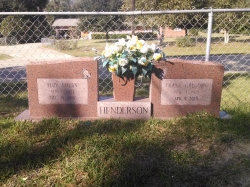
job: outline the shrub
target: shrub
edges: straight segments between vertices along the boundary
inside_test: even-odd
[[[190,29],[188,32],[189,36],[198,36],[199,34],[199,30],[194,28]]]
[[[152,32],[141,32],[134,34],[137,35],[139,39],[148,40],[153,39],[157,39],[157,34]],[[125,38],[128,36],[126,35],[130,35],[132,34],[108,34],[108,39],[116,39]],[[97,34],[92,34],[92,39],[106,39],[106,33],[99,33]]]
[[[178,38],[177,37],[176,44],[178,47],[190,47],[195,45],[194,39],[187,36],[184,37]]]
[[[108,34],[108,39],[115,39],[126,38],[127,34]],[[106,33],[99,33],[97,34],[92,34],[92,39],[106,39]]]
[[[54,46],[55,44],[56,49],[63,50],[73,50],[77,48],[77,40],[55,40]]]
[[[148,40],[157,39],[157,34],[152,32],[139,32],[141,33],[136,33],[136,35],[137,35],[139,39]]]

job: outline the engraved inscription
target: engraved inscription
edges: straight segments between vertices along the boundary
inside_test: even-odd
[[[88,104],[88,84],[86,79],[37,79],[38,90],[38,94],[39,104]]]
[[[99,108],[99,113],[102,114],[109,114],[113,115],[120,114],[118,115],[123,114],[133,114],[131,115],[136,114],[134,115],[139,114],[149,114],[149,108],[145,107],[128,107],[130,106],[124,107],[120,107],[116,106],[114,107],[110,106],[112,107],[106,107],[104,106]]]
[[[151,115],[151,103],[149,102],[98,102],[97,111],[98,109],[98,116],[101,117],[110,118],[108,117],[115,118],[149,118]]]
[[[161,94],[161,105],[210,105],[211,103],[212,89],[212,79],[163,79],[162,81]]]

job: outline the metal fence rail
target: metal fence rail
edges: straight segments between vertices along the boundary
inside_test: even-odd
[[[225,68],[224,88],[227,92],[223,96],[222,105],[226,106],[228,102],[237,102],[245,104],[249,104],[250,101],[249,92],[243,84],[238,87],[243,90],[240,98],[235,96],[230,90],[230,84],[232,81],[239,80],[250,77],[250,47],[249,43],[250,39],[250,9],[204,9],[200,10],[183,10],[149,11],[107,12],[0,12],[0,18],[1,22],[0,27],[0,96],[5,96],[26,95],[27,91],[26,74],[25,65],[33,61],[44,63],[55,60],[66,60],[81,56],[95,56],[94,48],[101,53],[106,45],[115,42],[119,38],[134,34],[150,43],[156,43],[162,48],[169,58],[174,57],[183,59],[212,61],[222,63]],[[99,86],[100,94],[104,95],[108,95],[112,93],[112,83],[110,73],[105,70],[100,63],[99,74]],[[149,87],[149,80],[143,80],[142,86],[136,90],[138,95],[147,95]]]

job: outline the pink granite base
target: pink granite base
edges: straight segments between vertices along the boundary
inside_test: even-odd
[[[185,116],[188,114],[197,112],[204,111],[208,112],[218,117],[219,116],[222,87],[224,72],[224,66],[218,63],[197,61],[190,61],[178,59],[171,59],[166,62],[156,62],[154,67],[151,81],[150,94],[150,100],[152,104],[153,117],[160,118],[169,118],[181,116]]]

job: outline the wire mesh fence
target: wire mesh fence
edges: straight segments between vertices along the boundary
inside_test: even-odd
[[[222,105],[226,107],[228,103],[243,104],[249,104],[250,100],[249,91],[247,88],[247,81],[241,81],[250,78],[250,9],[233,10],[198,10],[176,11],[159,11],[111,12],[107,13],[103,12],[87,12],[79,13],[74,12],[60,13],[27,13],[23,15],[19,13],[0,13],[1,19],[0,31],[1,35],[0,42],[0,95],[4,96],[27,95],[27,86],[25,65],[31,62],[45,63],[49,61],[58,60],[67,60],[79,57],[95,57],[94,47],[101,54],[105,46],[114,43],[120,38],[126,38],[127,35],[137,34],[138,38],[146,40],[149,44],[154,43],[158,45],[164,51],[168,58],[180,58],[190,60],[205,60],[205,56],[209,55],[209,60],[223,64],[225,68],[224,87],[223,92]],[[112,83],[110,73],[99,63],[99,89],[100,95],[112,95]],[[138,82],[142,82],[141,86],[137,88],[137,95],[148,96],[150,80],[146,79],[139,79]],[[212,34],[208,35],[209,14],[213,12]],[[230,86],[234,81],[238,81],[238,89],[240,93],[238,96]],[[210,53],[206,55],[208,36],[211,41],[209,48]]]

